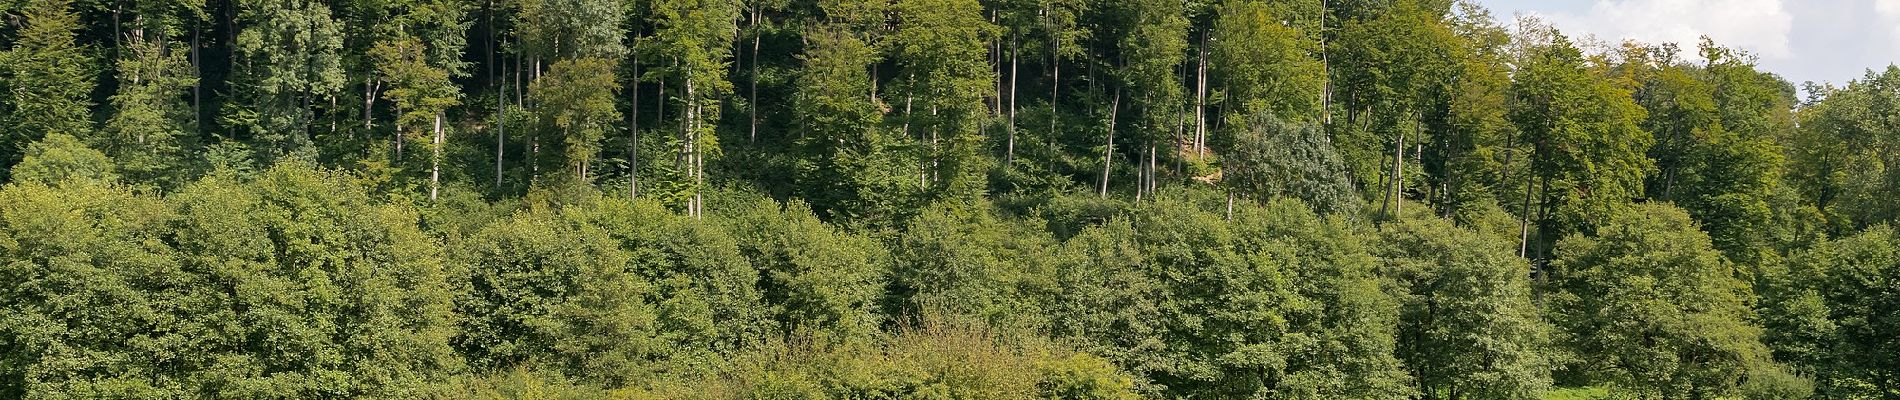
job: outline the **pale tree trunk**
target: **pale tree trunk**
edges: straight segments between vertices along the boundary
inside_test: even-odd
[[[1108,187],[1110,180],[1111,164],[1114,151],[1114,141],[1116,118],[1118,111],[1121,94],[1118,88],[1111,106],[1107,137],[1104,153],[1103,169],[1099,191],[1100,197],[1106,198],[1108,193]]]
[[[439,178],[443,148],[445,140],[445,135],[442,126],[443,113],[439,111],[435,113],[433,124],[432,151],[430,185],[430,200],[435,201],[438,197],[440,182]]]
[[[1206,152],[1206,128],[1205,105],[1208,66],[1207,59],[1208,53],[1206,48],[1207,42],[1207,33],[1203,31],[1200,48],[1198,52],[1195,115],[1195,125],[1193,134],[1192,147],[1197,157],[1204,157]]]
[[[1009,89],[1008,133],[1005,162],[1006,169],[1013,165],[1017,126],[1016,122],[1017,106],[1017,82],[1020,46],[1019,40],[1012,40]]]
[[[639,137],[640,132],[639,117],[640,112],[639,101],[641,77],[639,71],[639,64],[636,57],[632,64],[631,107],[629,114],[630,131],[629,158],[629,198],[634,198],[638,196]],[[637,44],[633,53],[638,54]]]
[[[1403,151],[1405,135],[1400,132],[1395,141],[1392,162],[1391,174],[1387,183],[1387,191],[1383,198],[1381,213],[1389,217],[1397,216],[1387,212],[1394,203],[1402,201],[1399,191],[1402,190],[1402,179]]]
[[[753,8],[753,23],[754,38],[751,53],[751,76],[749,84],[749,112],[750,126],[749,141],[756,142],[756,138],[759,124],[758,115],[759,106],[757,92],[759,76],[759,52],[762,39],[762,29],[758,27],[762,16],[759,8],[756,4]]]
[[[506,107],[507,87],[504,81],[497,85],[498,90],[497,105],[496,143],[495,164],[495,186],[498,191],[503,183],[504,160],[505,148]]]
[[[1325,81],[1320,95],[1322,107],[1321,114],[1322,125],[1330,126],[1332,119],[1331,106],[1333,86],[1330,73],[1330,62],[1325,33],[1326,29],[1327,0],[1322,0],[1320,11],[1320,51],[1322,63],[1323,74]]]

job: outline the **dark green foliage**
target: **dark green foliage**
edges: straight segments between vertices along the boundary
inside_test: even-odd
[[[1553,348],[1551,327],[1539,316],[1538,305],[1533,300],[1528,264],[1508,244],[1456,226],[1444,219],[1417,216],[1384,227],[1382,253],[1388,273],[1403,289],[1397,353],[1419,383],[1420,390],[1438,398],[1514,399],[1539,397],[1549,387]]]
[[[1056,269],[1060,287],[1050,311],[1065,317],[1053,321],[1054,332],[1091,343],[1083,348],[1099,352],[1153,381],[1172,396],[1215,397],[1272,396],[1298,398],[1405,398],[1411,391],[1406,374],[1393,356],[1397,304],[1377,280],[1370,251],[1341,220],[1318,217],[1297,201],[1276,201],[1264,208],[1244,207],[1230,224],[1218,214],[1167,197],[1124,219],[1084,231],[1064,244]]]
[[[1570,237],[1560,243],[1550,279],[1548,315],[1564,332],[1563,340],[1577,355],[1565,368],[1564,381],[1604,381],[1629,394],[1647,398],[1708,398],[1738,395],[1743,388],[1765,390],[1744,384],[1756,376],[1778,370],[1760,339],[1762,329],[1752,324],[1756,314],[1749,306],[1749,287],[1682,210],[1664,205],[1643,205],[1616,213],[1589,237]]]
[[[90,96],[96,81],[97,66],[93,64],[89,50],[75,40],[76,32],[81,28],[79,18],[69,0],[35,0],[22,3],[19,18],[25,21],[12,38],[12,46],[0,54],[0,76],[4,76],[5,95],[0,123],[6,124],[4,144],[0,146],[0,162],[9,168],[19,161],[26,146],[54,132],[86,138],[91,137],[93,127],[89,109],[94,103]]]
[[[1229,146],[1218,146],[1225,157],[1222,161],[1222,182],[1235,191],[1253,199],[1293,198],[1302,200],[1322,213],[1356,210],[1359,201],[1349,181],[1349,172],[1331,142],[1315,123],[1289,123],[1264,113],[1242,124],[1236,124]]]
[[[1892,298],[1900,182],[1900,67],[1839,86],[1806,85],[1806,99],[1744,52],[1713,43],[1576,44],[1533,16],[1509,25],[1467,0],[639,0],[146,0],[120,1],[16,0],[0,8],[0,284],[0,398],[823,398],[1073,398],[1513,399],[1530,398],[1851,399],[1900,397]]]
[[[759,200],[746,209],[740,210],[726,222],[740,249],[752,266],[759,270],[762,296],[771,309],[775,322],[787,334],[845,339],[865,337],[877,331],[880,317],[876,305],[888,275],[890,257],[884,248],[869,238],[840,231],[815,218],[803,202],[792,202],[782,206],[770,200]]]
[[[1820,394],[1827,398],[1877,397],[1891,394],[1900,376],[1900,364],[1889,357],[1866,357],[1896,351],[1896,335],[1900,335],[1900,321],[1895,318],[1900,296],[1894,285],[1896,277],[1900,277],[1900,239],[1892,228],[1882,225],[1853,236],[1821,243],[1791,259],[1785,273],[1779,275],[1768,300],[1766,318],[1776,334],[1770,336],[1779,356],[1803,363],[1818,382]]]

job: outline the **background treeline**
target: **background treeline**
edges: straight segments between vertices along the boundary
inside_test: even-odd
[[[1531,18],[1507,24],[1469,3],[1440,0],[343,0],[0,0],[0,325],[0,398],[1430,398],[1896,398],[1900,385],[1900,234],[1887,225],[1900,218],[1900,67],[1840,86],[1795,86],[1756,67],[1751,55],[1715,44],[1580,43]]]

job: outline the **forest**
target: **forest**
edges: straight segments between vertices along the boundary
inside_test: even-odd
[[[1700,43],[1616,43],[1569,35],[1532,16],[1506,17],[1458,0],[4,0],[0,16],[0,399],[91,399],[1900,399],[1900,68],[1873,69],[1847,84],[1793,83],[1758,66],[1756,56],[1705,37]]]

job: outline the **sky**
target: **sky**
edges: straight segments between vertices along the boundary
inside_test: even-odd
[[[1692,56],[1699,37],[1707,35],[1721,45],[1740,48],[1758,56],[1762,67],[1797,85],[1807,81],[1841,84],[1864,77],[1868,69],[1880,70],[1900,60],[1900,0],[1476,0],[1506,24],[1516,14],[1534,15],[1552,23],[1572,37],[1593,36],[1610,43],[1631,39],[1647,42],[1677,42]]]

